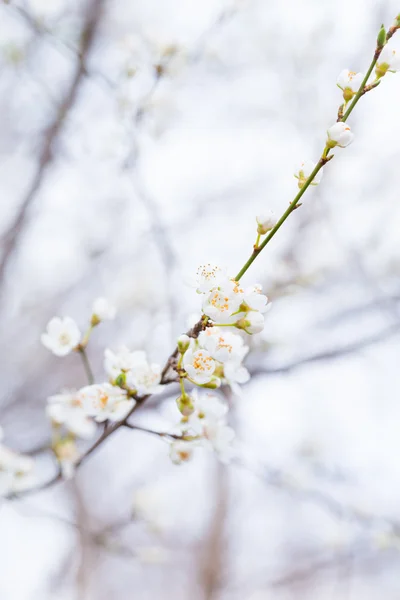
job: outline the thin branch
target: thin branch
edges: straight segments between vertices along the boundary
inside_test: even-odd
[[[0,263],[0,288],[3,284],[7,268],[17,245],[19,238],[26,225],[29,215],[29,210],[42,184],[47,171],[54,159],[54,147],[62,130],[65,121],[78,96],[78,91],[86,69],[85,64],[96,34],[105,0],[92,0],[86,16],[85,25],[81,37],[81,43],[79,55],[79,62],[75,74],[53,121],[46,130],[39,158],[37,171],[12,224],[1,240],[3,251]]]

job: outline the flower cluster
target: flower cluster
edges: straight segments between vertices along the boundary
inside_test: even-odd
[[[124,421],[136,405],[136,398],[144,395],[157,393],[160,389],[161,371],[160,365],[149,363],[145,353],[141,351],[131,351],[125,346],[115,352],[107,348],[104,354],[104,367],[108,380],[100,383],[91,383],[77,390],[65,390],[48,398],[46,411],[52,425],[53,433],[53,449],[65,477],[72,476],[75,464],[79,461],[80,455],[76,443],[77,437],[86,440],[93,438],[96,433],[98,423]],[[57,356],[65,356],[73,350],[85,355],[87,345],[93,328],[103,321],[113,319],[116,314],[115,308],[104,298],[99,298],[94,302],[88,330],[83,336],[74,320],[69,317],[63,319],[56,317],[49,322],[46,333],[42,335],[42,343]]]
[[[226,461],[232,457],[233,453],[231,444],[234,438],[234,430],[227,425],[227,417],[228,407],[219,397],[210,393],[197,394],[197,390],[193,390],[190,396],[194,409],[190,416],[182,419],[180,426],[181,435],[182,439],[172,442],[170,452],[171,460],[176,464],[180,464],[191,459],[196,447],[208,447],[215,451],[221,460]]]
[[[267,309],[268,298],[262,294],[262,288],[259,284],[245,289],[241,287],[240,283],[229,277],[224,270],[219,267],[208,264],[199,268],[197,275],[197,292],[203,295],[202,311],[216,326],[232,326],[245,331],[250,334],[259,333],[264,329],[264,314]]]
[[[11,450],[2,444],[0,444],[0,497],[8,496],[30,488],[35,483],[34,466],[34,462],[31,457],[22,455]],[[3,438],[3,432],[0,427],[0,442]]]

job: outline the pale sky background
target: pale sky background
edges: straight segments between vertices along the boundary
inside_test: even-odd
[[[75,355],[60,361],[41,346],[39,336],[52,315],[72,315],[83,328],[94,296],[107,295],[119,308],[118,318],[97,331],[89,352],[100,379],[104,346],[147,350],[153,361],[164,362],[191,315],[199,310],[199,298],[186,282],[202,262],[216,261],[235,274],[249,256],[255,237],[255,215],[271,208],[279,216],[298,191],[293,174],[305,158],[317,160],[342,98],[335,81],[342,68],[365,72],[373,55],[376,35],[382,22],[389,26],[400,9],[399,2],[370,0],[220,0],[90,0],[11,0],[0,5],[0,231],[3,253],[0,257],[0,421],[8,446],[27,452],[47,442],[50,432],[44,413],[46,397],[64,387],[84,385],[84,375]],[[208,600],[381,600],[396,600],[400,594],[400,401],[400,291],[398,166],[400,155],[400,75],[388,74],[377,89],[363,97],[349,121],[356,137],[351,147],[336,150],[319,187],[312,190],[246,275],[245,283],[261,282],[273,302],[263,334],[253,338],[248,366],[255,376],[235,401],[230,420],[237,433],[238,462],[229,466],[219,466],[211,455],[201,454],[184,467],[173,466],[164,442],[137,432],[121,431],[82,467],[75,480],[21,500],[0,503],[0,598],[7,600],[150,600],[198,598]],[[138,413],[137,421],[164,430],[177,421],[173,387],[171,397]],[[78,68],[77,49],[88,9],[95,6],[96,24],[93,41],[75,91],[72,83]],[[38,457],[41,477],[46,477],[53,466],[47,457]],[[128,524],[135,496],[145,508]],[[168,61],[157,84],[154,67]],[[51,156],[44,151],[50,138]]]

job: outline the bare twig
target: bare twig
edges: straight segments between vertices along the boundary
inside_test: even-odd
[[[42,147],[40,152],[37,170],[32,182],[22,202],[13,222],[1,241],[3,252],[0,263],[0,287],[2,286],[8,265],[17,245],[19,237],[27,223],[29,215],[29,210],[42,184],[48,168],[54,160],[54,148],[65,121],[78,96],[78,92],[85,70],[86,59],[91,49],[97,30],[105,0],[92,0],[88,10],[81,38],[78,67],[54,119],[45,132]]]

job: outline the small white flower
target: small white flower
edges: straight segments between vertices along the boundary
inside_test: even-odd
[[[64,356],[71,352],[79,343],[81,338],[80,330],[73,319],[69,317],[62,318],[54,317],[49,322],[46,329],[46,333],[42,334],[41,339],[44,346],[53,352],[56,356]]]
[[[241,362],[249,349],[245,344],[241,336],[231,331],[224,331],[220,328],[215,326],[216,327],[209,327],[198,335],[198,341],[201,347],[208,351],[213,358],[218,361],[224,363],[227,361],[236,361]]]
[[[228,405],[216,395],[211,393],[201,393],[200,395],[196,389],[192,391],[192,396],[196,410],[196,415],[190,418],[189,422],[192,426],[196,420],[203,423],[209,420],[219,420],[226,416],[228,409]]]
[[[264,329],[264,316],[260,312],[256,311],[249,311],[245,316],[238,320],[235,324],[236,327],[245,331],[250,334],[254,334],[259,333]]]
[[[310,160],[306,160],[302,162],[298,171],[294,176],[298,179],[298,185],[300,189],[302,188],[316,167],[318,163],[314,163],[314,162]],[[315,176],[311,184],[311,185],[315,186],[319,184],[322,178],[323,174],[323,169],[321,168]]]
[[[276,223],[276,219],[273,211],[268,211],[261,214],[256,217],[257,225],[257,231],[260,235],[264,235],[274,227]]]
[[[194,351],[189,348],[184,355],[183,362],[183,366],[189,377],[196,383],[202,385],[211,381],[216,366],[215,362],[210,353],[205,350],[201,349]]]
[[[387,71],[394,72],[400,71],[400,52],[387,44],[383,49],[378,60],[376,68],[376,74],[380,77],[384,75]]]
[[[212,289],[221,285],[228,281],[228,277],[225,270],[215,265],[208,263],[208,264],[200,266],[197,271],[196,278],[196,287],[198,293],[207,293]]]
[[[170,447],[170,458],[174,464],[181,464],[190,460],[193,456],[195,444],[189,441],[180,441],[180,440],[172,443]]]
[[[114,380],[122,373],[126,373],[126,382],[129,387],[136,390],[138,394],[153,394],[161,391],[160,380],[161,382],[161,367],[157,364],[148,362],[145,351],[137,351],[131,352],[127,347],[122,347],[119,351],[115,353],[108,349],[105,350],[104,368],[108,375]]]
[[[111,304],[107,299],[103,297],[98,297],[94,302],[92,308],[92,313],[95,318],[99,321],[109,320],[113,320],[116,315],[116,307]]]
[[[268,297],[262,294],[262,287],[259,283],[255,285],[250,287],[245,290],[242,303],[253,311],[258,311],[263,313],[268,310],[269,306],[267,306],[268,302]]]
[[[235,436],[234,430],[230,427],[226,425],[224,421],[220,420],[209,420],[204,423],[203,433],[204,439],[209,442],[214,450],[220,457],[224,461],[228,461],[232,454],[232,442]]]
[[[358,73],[351,71],[345,68],[339,75],[337,80],[337,84],[340,89],[344,92],[343,96],[347,103],[358,91],[363,81],[364,77],[363,73]]]
[[[66,392],[52,396],[48,398],[48,404],[46,410],[48,417],[55,423],[59,425],[64,425],[66,429],[77,436],[85,439],[89,439],[93,437],[96,431],[96,427],[93,421],[89,418],[85,412],[81,401],[75,391]]]
[[[134,400],[128,398],[125,391],[108,383],[86,386],[77,392],[77,398],[81,403],[87,415],[93,417],[98,422],[102,422],[106,420],[115,421],[119,421],[126,417],[135,404]]]
[[[243,290],[236,281],[230,280],[222,286],[214,289],[205,296],[202,307],[204,313],[214,321],[218,323],[232,323],[236,320],[232,315],[237,312],[242,301],[244,292]]]
[[[178,337],[177,342],[178,349],[181,354],[183,354],[189,347],[190,343],[190,339],[188,335],[184,334],[182,334],[182,335]]]
[[[127,382],[128,386],[136,390],[139,395],[159,393],[162,389],[160,385],[161,377],[161,366],[155,363],[149,363],[145,352],[141,351],[136,351],[132,353],[132,365],[130,370],[127,374]]]
[[[25,456],[13,451],[1,444],[0,445],[0,496],[8,496],[9,494],[16,493],[30,488],[36,483],[36,478],[34,475],[34,461],[31,457]]]
[[[354,140],[354,135],[351,131],[350,127],[346,123],[342,122],[337,122],[328,129],[327,132],[328,138],[326,143],[328,147],[332,148],[338,146],[342,148],[346,147]]]
[[[248,370],[238,362],[230,361],[224,364],[224,372],[223,381],[229,384],[232,390],[236,395],[240,395],[241,390],[238,384],[244,384],[250,380],[250,374]]]
[[[104,353],[104,369],[111,379],[116,379],[121,372],[128,372],[133,367],[134,361],[133,354],[126,346],[122,346],[116,353],[107,348]]]

